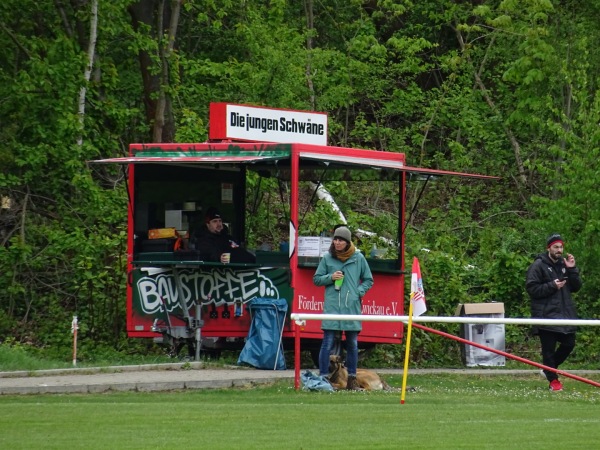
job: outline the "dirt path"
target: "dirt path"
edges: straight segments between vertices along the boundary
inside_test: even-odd
[[[216,368],[205,368],[202,362],[133,366],[117,366],[100,368],[68,369],[22,372],[0,372],[0,395],[62,393],[98,393],[114,391],[162,391],[192,389],[205,389],[249,386],[272,382],[278,379],[288,379],[293,383],[295,370],[271,371],[231,366]],[[426,373],[498,374],[534,374],[538,370],[478,369],[413,369],[408,373],[415,375]],[[402,374],[402,369],[381,369],[376,371],[381,374]],[[588,374],[598,374],[598,371],[571,371],[584,376]]]

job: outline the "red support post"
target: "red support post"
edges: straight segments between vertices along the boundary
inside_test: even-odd
[[[300,349],[301,351],[300,344],[300,326],[292,321],[294,329],[294,353],[295,357],[294,368],[295,372],[294,373],[294,384],[295,390],[298,390],[300,386],[300,364],[301,360]]]

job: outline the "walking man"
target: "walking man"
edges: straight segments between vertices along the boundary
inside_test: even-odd
[[[580,290],[582,283],[574,256],[568,253],[563,257],[564,245],[562,238],[559,234],[553,234],[546,240],[547,252],[538,255],[527,271],[526,289],[531,299],[531,318],[548,319],[577,319],[576,306],[570,294]],[[540,339],[543,365],[556,369],[565,361],[575,347],[575,340],[576,326],[569,326],[540,325],[533,327],[533,332],[538,335]],[[556,372],[544,370],[551,391],[561,391],[563,387]]]

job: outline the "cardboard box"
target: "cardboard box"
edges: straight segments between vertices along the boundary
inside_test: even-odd
[[[467,340],[496,350],[505,351],[505,324],[463,324],[461,331],[461,337]],[[467,367],[484,366],[505,366],[505,356],[467,344],[464,344],[462,351],[463,362]],[[504,318],[504,304],[496,302],[486,303],[458,304],[455,314],[456,316],[473,317]]]
[[[504,309],[504,304],[499,302],[491,302],[489,303],[478,303],[462,304],[458,304],[457,308],[455,312],[455,316],[464,316],[487,317],[496,317],[503,318],[505,310]]]

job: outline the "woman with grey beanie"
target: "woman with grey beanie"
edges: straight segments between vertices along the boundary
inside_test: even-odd
[[[325,293],[323,314],[361,315],[362,299],[366,293],[373,285],[373,277],[365,256],[357,250],[351,240],[352,236],[350,230],[344,226],[340,226],[334,232],[333,240],[328,252],[323,256],[313,277],[313,281],[316,286],[325,286]],[[358,334],[362,329],[362,322],[356,321],[324,320],[321,325],[324,335],[319,354],[319,372],[322,377],[326,377],[329,373],[329,359],[336,333],[343,331],[346,339],[346,365],[348,372],[347,390],[360,390],[356,377],[358,361]]]

